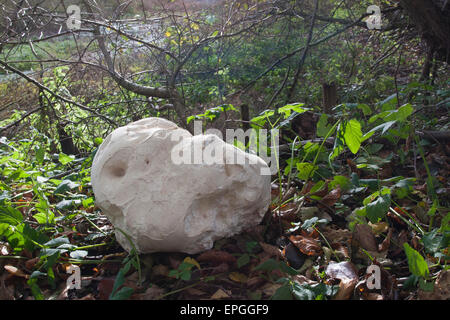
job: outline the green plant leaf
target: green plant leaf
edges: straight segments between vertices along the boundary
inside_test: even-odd
[[[240,268],[245,265],[246,265],[250,262],[250,258],[249,254],[244,254],[240,256],[237,260],[237,264],[238,268]]]
[[[71,156],[65,154],[61,152],[59,155],[59,160],[61,164],[65,165],[73,161],[74,159],[75,161],[75,156],[71,155]]]
[[[122,288],[109,297],[110,300],[126,300],[130,298],[134,291],[134,289],[128,287],[124,287]]]
[[[411,247],[410,247],[408,243],[405,242],[403,246],[404,246],[405,253],[407,257],[410,272],[414,275],[421,277],[426,277],[429,275],[429,271],[428,266],[425,260],[420,253]]]
[[[366,205],[366,211],[368,219],[373,223],[376,223],[386,215],[389,209],[391,203],[391,199],[389,194],[385,194],[377,197],[377,199]]]
[[[293,300],[292,292],[292,288],[290,284],[285,284],[276,290],[276,291],[271,298],[271,300]]]
[[[439,251],[441,247],[441,244],[443,244],[444,236],[439,234],[438,233],[439,229],[435,229],[432,231],[427,233],[422,237],[422,241],[424,245],[426,251],[430,253],[435,253]]]
[[[74,182],[70,180],[63,180],[54,191],[54,194],[62,194],[67,191],[70,190],[75,189],[73,188],[79,187],[79,184]]]
[[[302,103],[298,103],[296,104],[289,104],[282,107],[278,108],[278,113],[283,114],[284,114],[285,119],[286,118],[290,116],[292,111],[299,113],[302,113],[310,109],[306,108],[301,108],[306,104]]]
[[[15,226],[23,222],[23,216],[21,212],[17,209],[10,206],[0,206],[0,223],[6,223]]]
[[[344,124],[344,139],[346,144],[349,148],[352,153],[355,154],[357,153],[361,145],[362,140],[362,136],[361,125],[359,121],[355,119],[353,119]]]
[[[318,167],[312,164],[313,163],[304,162],[302,163],[296,163],[296,165],[298,172],[298,178],[302,180],[306,180],[311,177],[312,177],[314,173],[317,168]]]

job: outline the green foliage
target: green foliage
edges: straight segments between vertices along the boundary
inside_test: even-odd
[[[224,104],[226,105],[223,105],[212,108],[206,110],[205,113],[196,115],[190,116],[186,119],[188,124],[193,120],[208,120],[212,122],[218,118],[221,114],[227,111],[236,111],[236,109],[233,105],[229,104]]]
[[[287,278],[281,278],[276,281],[282,285],[274,294],[271,299],[274,300],[294,300],[292,299],[301,300],[325,300],[334,296],[338,291],[338,286],[332,286],[322,283],[317,284],[313,285],[305,284],[300,284]]]
[[[408,261],[409,269],[412,274],[416,276],[421,277],[427,278],[429,275],[429,271],[428,266],[426,262],[420,253],[410,247],[408,243],[404,243],[404,248]]]

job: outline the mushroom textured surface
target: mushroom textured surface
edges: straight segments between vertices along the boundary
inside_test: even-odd
[[[114,130],[103,142],[96,153],[92,166],[91,181],[97,204],[115,227],[117,241],[129,252],[132,248],[131,241],[139,253],[164,252],[182,252],[193,254],[212,248],[214,240],[231,236],[260,223],[271,201],[270,175],[261,174],[262,170],[269,170],[266,162],[258,156],[244,152],[214,135],[193,135],[169,121],[161,118],[146,118]],[[244,159],[245,163],[235,159]]]

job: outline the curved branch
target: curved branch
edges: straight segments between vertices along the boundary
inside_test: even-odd
[[[36,80],[30,77],[19,70],[9,65],[4,61],[0,59],[0,65],[14,73],[20,76],[26,80],[32,83],[41,89],[49,93],[56,98],[65,102],[76,106],[81,109],[89,112],[101,118],[117,127],[118,126],[116,122],[88,107],[81,104],[70,99],[68,99],[56,93],[52,90],[47,87]]]

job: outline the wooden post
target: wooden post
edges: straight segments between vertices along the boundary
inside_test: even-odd
[[[324,83],[322,84],[323,90],[323,113],[330,114],[332,113],[332,108],[337,105],[337,89],[336,85],[333,81],[332,83]]]

